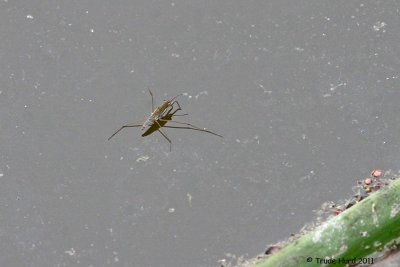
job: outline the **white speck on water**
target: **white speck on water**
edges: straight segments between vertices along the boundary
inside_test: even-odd
[[[142,156],[138,158],[137,157],[136,162],[145,162],[151,157],[147,156]]]
[[[259,136],[257,135],[255,136],[254,137],[255,141],[256,139],[257,144],[260,144]]]
[[[169,208],[168,211],[170,213],[174,213],[175,212],[175,208]]]
[[[94,33],[94,29],[92,27],[90,30],[91,33]]]
[[[195,99],[199,99],[197,98],[201,95],[208,95],[208,91],[203,91],[201,92],[195,96]]]
[[[373,30],[376,31],[380,31],[382,28],[382,32],[386,32],[387,31],[383,28],[387,25],[385,22],[381,22],[380,21],[376,22],[373,26]]]
[[[0,177],[3,177],[5,175],[2,173],[0,173]]]
[[[119,258],[116,256],[115,255],[114,260],[115,264],[117,262],[119,262]],[[115,253],[117,252],[112,252]]]
[[[74,248],[70,248],[69,250],[65,251],[65,253],[71,256],[72,256],[76,254],[76,252]]]
[[[120,160],[123,160],[125,158],[122,156],[121,155]]]
[[[34,17],[30,14],[29,14],[25,17],[28,19],[33,19]]]
[[[188,97],[186,98],[190,99],[195,98],[196,100],[202,95],[208,95],[208,91],[205,90],[200,92],[194,96],[190,95],[187,93],[186,92],[181,95]]]
[[[330,91],[335,91],[338,87],[345,86],[348,84],[345,82],[341,82],[343,83],[336,84],[338,85],[330,84]]]

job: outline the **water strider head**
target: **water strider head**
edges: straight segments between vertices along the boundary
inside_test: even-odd
[[[170,102],[171,102],[180,96],[184,94],[181,94],[183,93],[179,94],[167,101]]]

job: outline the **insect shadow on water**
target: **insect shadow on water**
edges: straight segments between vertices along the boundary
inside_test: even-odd
[[[107,139],[109,140],[123,129],[132,127],[141,127],[142,131],[148,128],[142,135],[142,137],[148,136],[157,131],[169,142],[170,150],[171,151],[172,142],[165,132],[160,129],[163,128],[185,129],[199,131],[209,133],[220,137],[224,137],[220,135],[208,130],[200,128],[190,123],[175,121],[171,119],[175,116],[185,116],[189,114],[177,114],[175,113],[182,110],[180,105],[176,98],[182,94],[180,94],[168,100],[166,100],[158,107],[154,108],[154,100],[152,92],[148,89],[151,97],[152,103],[152,113],[146,118],[142,124],[139,124],[140,121],[130,124],[124,125],[120,128]],[[169,122],[172,122],[183,126],[177,126],[165,125]],[[174,109],[175,104],[178,106]]]

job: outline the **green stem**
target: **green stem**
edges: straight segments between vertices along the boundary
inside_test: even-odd
[[[286,246],[276,253],[255,264],[254,267],[275,267],[279,266],[288,267],[299,267],[304,266],[308,267],[317,266],[345,266],[354,259],[361,260],[365,257],[378,250],[382,249],[384,245],[400,236],[400,179],[392,181],[390,185],[372,194],[360,202],[333,218]],[[307,259],[313,260],[307,263]],[[326,261],[330,258],[330,262]]]

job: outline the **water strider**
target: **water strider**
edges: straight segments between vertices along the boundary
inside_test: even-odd
[[[150,89],[148,89],[149,92],[151,96],[152,104],[152,112],[147,119],[146,119],[141,128],[142,131],[147,127],[151,126],[161,118],[166,115],[166,111],[168,107],[172,108],[168,111],[170,111],[173,109],[173,105],[176,103],[178,106],[180,110],[181,108],[178,101],[174,100],[182,94],[180,94],[174,97],[169,100],[165,100],[162,104],[154,109],[154,98],[152,93]]]
[[[175,116],[184,116],[189,114],[176,114],[176,112],[182,110],[180,105],[176,98],[182,94],[180,94],[168,100],[166,100],[160,105],[154,108],[154,101],[152,92],[148,89],[151,97],[152,103],[152,111],[150,115],[145,119],[143,124],[139,124],[139,121],[131,124],[124,125],[120,128],[107,139],[109,140],[123,129],[130,127],[141,127],[142,131],[148,128],[142,135],[142,137],[148,136],[157,131],[169,142],[171,151],[172,142],[166,134],[166,133],[161,130],[162,127],[167,128],[182,129],[186,129],[205,132],[221,137],[224,137],[220,135],[208,130],[200,128],[191,124],[184,122],[178,122],[171,119]],[[166,125],[169,121],[181,125],[186,125],[184,126],[174,126]],[[175,103],[178,107],[174,110],[174,105]]]

